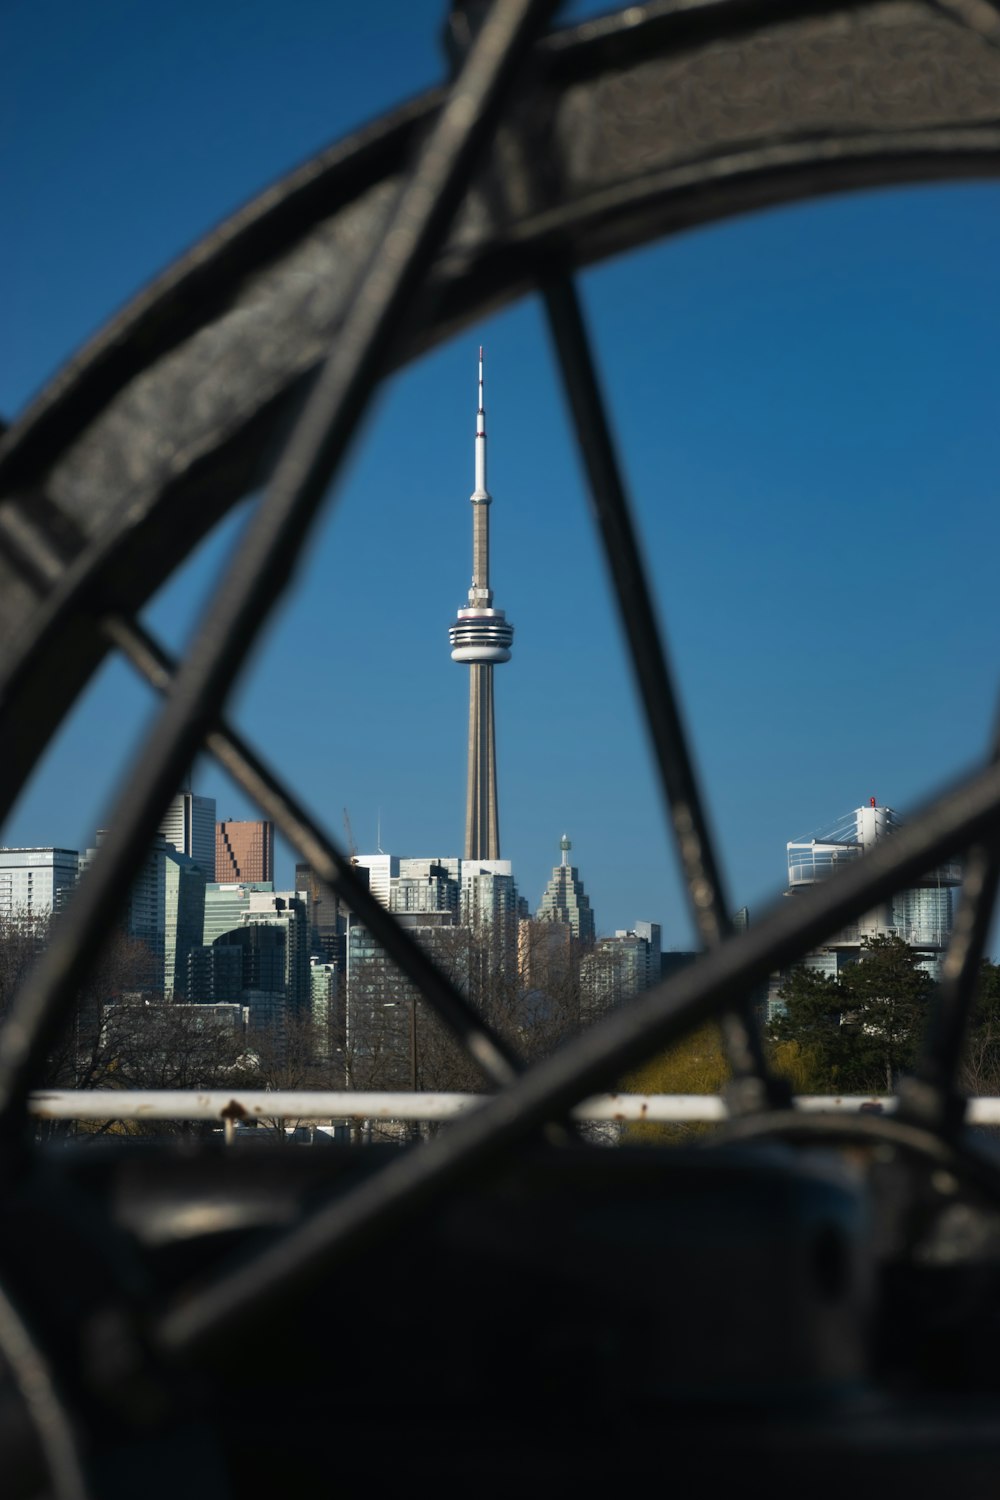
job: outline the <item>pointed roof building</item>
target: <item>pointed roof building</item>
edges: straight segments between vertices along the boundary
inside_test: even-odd
[[[565,833],[560,840],[561,863],[554,867],[536,914],[536,920],[564,923],[569,926],[574,938],[589,944],[595,940],[595,919],[577,868],[568,864],[567,855],[572,846]]]

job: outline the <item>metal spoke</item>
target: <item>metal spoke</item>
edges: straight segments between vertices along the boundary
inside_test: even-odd
[[[333,1262],[403,1220],[469,1176],[482,1173],[549,1119],[561,1115],[587,1095],[601,1090],[657,1048],[669,1044],[738,999],[748,985],[758,983],[940,861],[997,830],[1000,820],[1000,767],[991,765],[945,796],[863,858],[791,902],[783,901],[736,942],[721,944],[699,962],[617,1010],[532,1068],[479,1110],[455,1121],[447,1133],[384,1167],[378,1174],[317,1208],[303,1223],[223,1273],[169,1311],[152,1332],[154,1344],[165,1357],[186,1358],[233,1331],[244,1319],[265,1311],[294,1288],[296,1292]]]
[[[174,682],[165,708],[112,815],[108,839],[51,942],[18,994],[0,1038],[0,1112],[8,1124],[23,1111],[33,1072],[41,1063],[80,982],[98,955],[165,807],[201,745],[256,636],[288,580],[311,523],[365,411],[407,308],[448,228],[516,76],[518,66],[552,8],[552,0],[497,0],[444,104],[402,195],[388,230],[358,290],[335,349],[322,372],[185,663]]]
[[[967,1102],[958,1084],[958,1075],[975,1000],[976,989],[1000,882],[1000,851],[977,844],[968,851],[957,914],[943,965],[940,986],[932,1003],[913,1076],[901,1080],[899,1115],[947,1130],[962,1123]]]
[[[978,979],[1000,884],[1000,848],[977,843],[967,851],[958,907],[943,964],[940,983],[932,1000],[913,1074],[901,1080],[899,1115],[941,1129],[953,1129],[962,1123],[967,1103],[957,1079],[975,1002]],[[1000,728],[994,730],[990,764],[1000,764]]]
[[[643,707],[691,906],[703,946],[710,950],[732,934],[729,910],[672,679],[599,384],[594,358],[575,287],[568,276],[547,281],[543,293],[563,384],[588,477],[593,506]],[[781,1083],[769,1077],[752,999],[746,992],[720,1018],[726,1053],[733,1075],[733,1106],[739,1111],[786,1103],[790,1095]]]

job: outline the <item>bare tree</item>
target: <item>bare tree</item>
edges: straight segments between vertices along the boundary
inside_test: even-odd
[[[580,1027],[580,949],[577,943],[553,944],[553,924],[521,921],[517,933],[487,924],[443,926],[429,930],[424,939],[433,957],[476,1007],[480,1014],[517,1054],[527,1059],[543,1056]],[[480,1091],[484,1085],[482,1074],[439,1017],[386,958],[352,977],[348,999],[349,1018],[345,1071],[349,1087],[364,1090]]]

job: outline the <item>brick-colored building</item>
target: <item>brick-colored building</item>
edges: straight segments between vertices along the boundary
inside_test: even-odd
[[[274,880],[274,824],[267,820],[251,821],[222,821],[216,823],[215,881],[220,883],[237,882],[265,882]]]

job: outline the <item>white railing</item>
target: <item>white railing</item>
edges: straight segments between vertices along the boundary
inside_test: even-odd
[[[226,1124],[228,1135],[236,1123],[259,1120],[362,1121],[442,1121],[483,1105],[492,1096],[479,1094],[416,1092],[176,1091],[54,1090],[34,1092],[29,1101],[29,1112],[38,1119],[75,1121],[212,1120]],[[678,1123],[719,1121],[729,1117],[725,1102],[719,1095],[649,1095],[616,1093],[590,1097],[571,1110],[574,1119],[590,1122],[648,1122]],[[795,1106],[806,1111],[852,1111],[877,1107],[890,1114],[897,1105],[893,1096],[813,1096],[797,1096]],[[1000,1124],[1000,1096],[970,1099],[967,1118],[972,1125]]]

